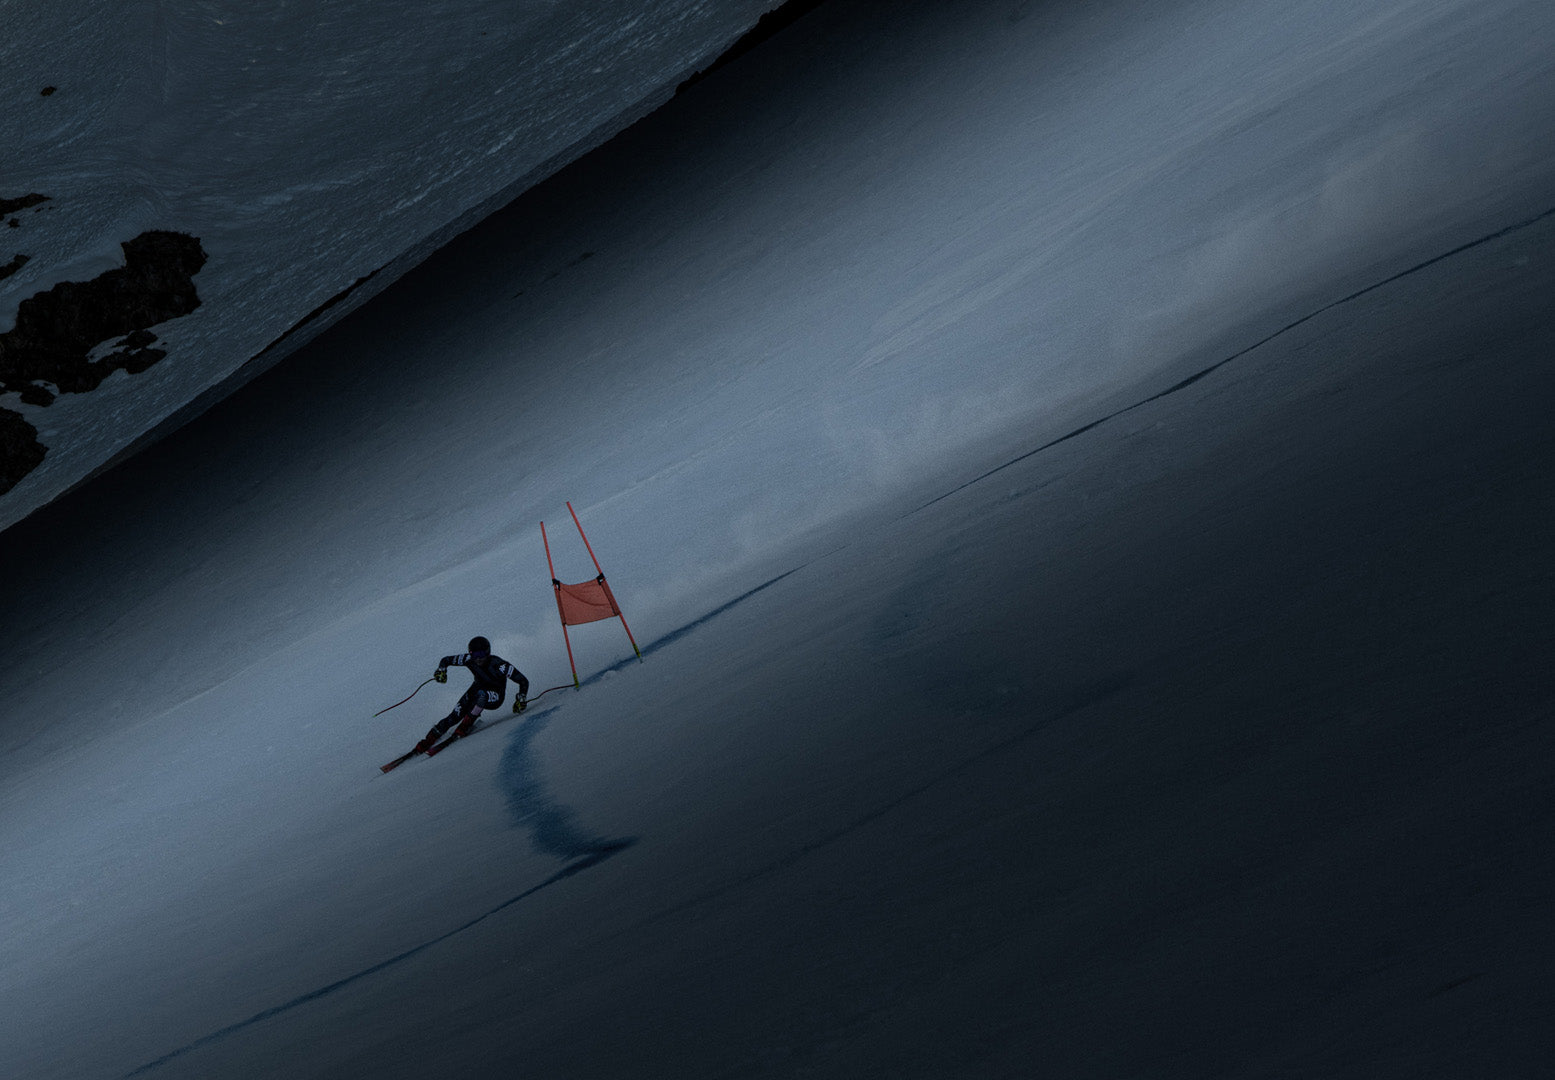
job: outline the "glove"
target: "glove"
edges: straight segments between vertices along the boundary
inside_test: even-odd
[[[447,682],[447,674],[446,669],[442,669],[440,668],[434,672],[434,678],[436,682],[443,684]]]
[[[527,705],[527,700],[526,696],[521,695],[516,697],[513,703],[512,709],[515,714],[523,712]]]

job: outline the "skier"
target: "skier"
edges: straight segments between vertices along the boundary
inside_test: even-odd
[[[514,665],[492,654],[489,640],[481,635],[470,639],[467,653],[443,657],[433,677],[440,683],[446,683],[448,666],[464,666],[473,674],[474,681],[450,714],[436,723],[417,746],[415,753],[423,753],[440,739],[450,726],[456,725],[453,737],[468,735],[482,711],[499,707],[505,698],[506,682],[510,677],[520,690],[512,708],[515,713],[522,712],[526,705],[529,681]]]

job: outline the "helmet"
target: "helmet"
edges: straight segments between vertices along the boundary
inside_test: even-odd
[[[467,651],[472,654],[489,654],[491,650],[491,646],[489,640],[483,636],[477,636],[472,638],[469,642]]]

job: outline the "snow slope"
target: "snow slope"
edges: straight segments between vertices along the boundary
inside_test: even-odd
[[[882,7],[837,1],[462,238],[205,419],[0,538],[7,574],[0,671],[0,1059],[24,1076],[1271,1076],[1535,1075],[1549,1055],[1551,623],[1551,211],[1549,13],[1537,4],[1054,4]],[[538,533],[545,519],[564,579],[592,576],[565,514],[573,500],[647,655],[640,665],[607,623],[574,634],[587,681],[429,761],[377,773],[453,703],[453,684],[370,721],[477,631],[545,688],[568,678]]]
[[[211,258],[194,280],[203,304],[194,313],[156,326],[169,358],[139,376],[118,375],[104,388],[43,409],[0,398],[37,428],[49,453],[42,464],[0,499],[1,528],[65,491],[185,406],[257,373],[386,285],[448,238],[669,98],[676,84],[750,28],[773,0],[555,3],[548,0],[447,0],[409,5],[361,2],[261,5],[188,1],[153,4],[7,4],[0,56],[0,200],[41,193],[50,199],[14,217],[19,226],[0,232],[0,264],[22,253],[31,259],[0,285],[0,332],[10,328],[20,301],[63,281],[88,281],[124,262],[120,244],[147,230],[172,230],[197,236]]]

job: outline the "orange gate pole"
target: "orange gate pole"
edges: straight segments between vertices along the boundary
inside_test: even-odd
[[[599,575],[598,579],[603,586],[617,617],[621,620],[636,655],[640,662],[643,658],[642,654],[618,605],[615,601],[607,583],[603,571],[574,510],[570,501],[566,504],[571,514]]]
[[[542,537],[546,552],[548,567],[552,575],[553,588],[558,608],[559,619],[561,623],[574,681],[574,688],[580,688],[566,623],[565,613],[563,609],[560,592],[561,584],[555,575],[554,567],[543,520],[541,523]]]

